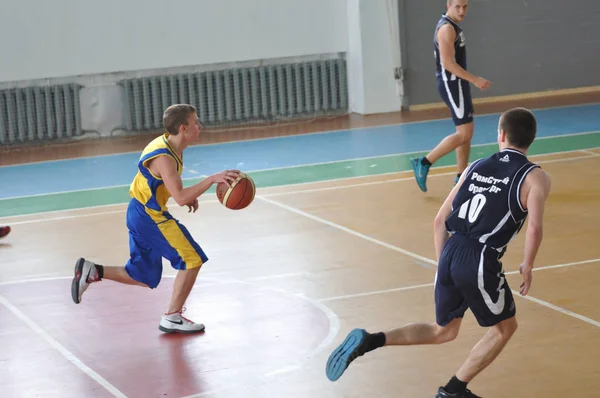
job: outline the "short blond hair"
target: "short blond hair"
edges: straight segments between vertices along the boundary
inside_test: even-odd
[[[189,117],[193,114],[198,112],[195,107],[191,105],[187,104],[173,104],[166,109],[163,114],[163,125],[167,132],[173,135],[177,135],[179,131],[180,126],[187,124]]]

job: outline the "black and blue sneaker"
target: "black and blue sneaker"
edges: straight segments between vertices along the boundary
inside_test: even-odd
[[[367,349],[370,335],[363,329],[353,329],[347,336],[343,343],[336,348],[330,355],[326,365],[326,373],[329,380],[334,381],[340,378],[351,362],[360,356],[364,355]]]
[[[427,187],[426,182],[428,173],[430,168],[430,164],[423,164],[423,157],[414,158],[410,159],[411,165],[412,165],[416,181],[419,187],[423,192],[427,192]]]
[[[439,387],[438,391],[434,398],[483,398],[474,394],[468,389],[465,390],[457,393],[451,394],[447,392],[446,391],[443,387]]]

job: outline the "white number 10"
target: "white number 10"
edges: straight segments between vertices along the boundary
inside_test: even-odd
[[[473,198],[469,200],[462,204],[459,210],[458,217],[462,219],[466,219],[468,211],[468,220],[470,223],[474,223],[480,213],[486,202],[486,197],[482,194],[476,194]]]

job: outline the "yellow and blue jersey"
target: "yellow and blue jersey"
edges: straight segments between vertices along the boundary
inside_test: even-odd
[[[138,171],[130,186],[130,193],[131,199],[127,212],[127,225],[129,230],[130,244],[130,258],[125,267],[126,271],[132,278],[153,288],[159,284],[162,274],[162,258],[169,260],[174,269],[183,270],[198,268],[208,261],[207,256],[185,227],[169,213],[166,205],[171,195],[168,191],[162,178],[155,176],[148,167],[149,161],[160,156],[170,156],[175,160],[178,174],[182,174],[183,164],[182,160],[168,142],[169,133],[165,133],[149,143],[143,151],[138,162]]]
[[[148,209],[160,213],[167,212],[167,202],[171,196],[168,191],[162,179],[154,175],[148,167],[148,162],[160,156],[170,156],[176,161],[178,174],[181,176],[183,168],[183,161],[177,154],[170,145],[167,139],[169,134],[165,133],[152,141],[145,147],[138,162],[138,171],[130,186],[130,197],[136,199]]]

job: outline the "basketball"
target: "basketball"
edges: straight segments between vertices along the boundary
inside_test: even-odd
[[[244,173],[240,173],[238,178],[231,183],[231,189],[227,184],[222,182],[217,185],[216,192],[219,201],[226,207],[233,210],[238,210],[243,209],[250,205],[254,199],[255,195],[255,185],[251,177]]]

